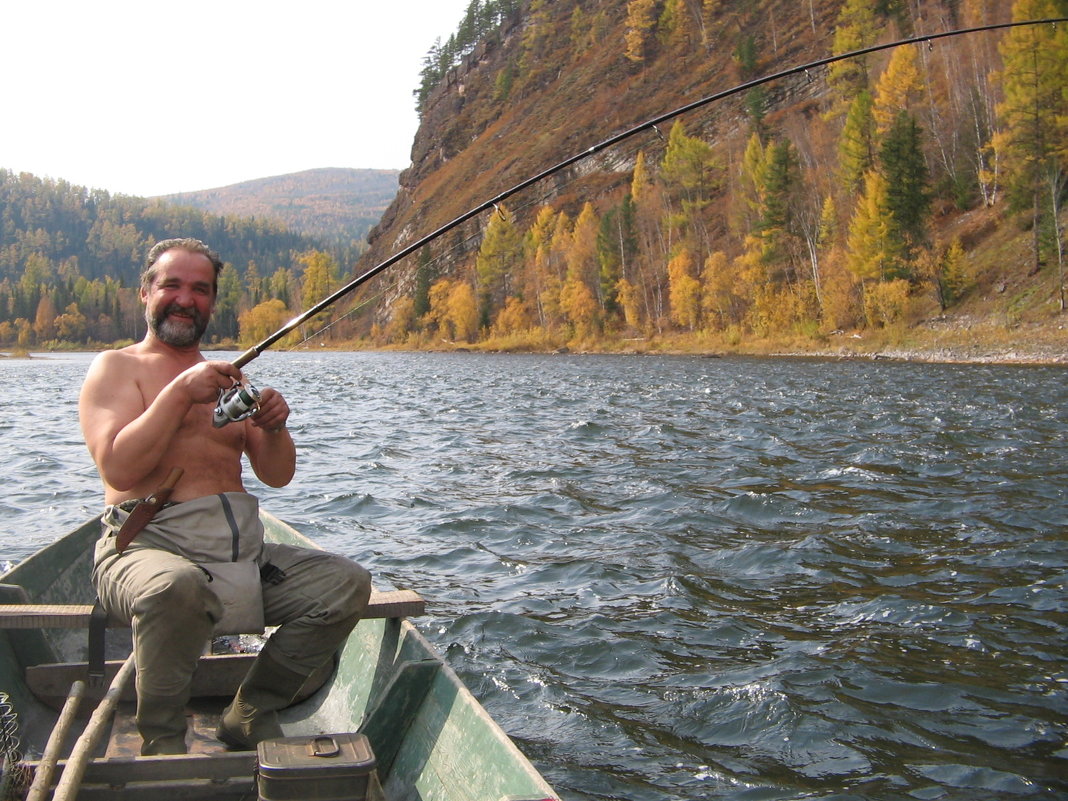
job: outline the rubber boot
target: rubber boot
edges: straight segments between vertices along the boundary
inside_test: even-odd
[[[307,677],[279,664],[266,649],[257,657],[229,706],[224,710],[215,736],[230,748],[242,750],[255,750],[258,743],[264,740],[282,737],[282,731],[277,719],[276,711],[289,705],[300,690]]]
[[[189,693],[183,693],[175,696],[158,696],[147,694],[139,694],[137,702],[136,717],[137,726],[142,739],[141,755],[186,754],[187,750],[185,739],[187,727],[185,708]]]

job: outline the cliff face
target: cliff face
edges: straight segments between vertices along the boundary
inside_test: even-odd
[[[486,89],[492,89],[493,77],[514,58],[521,33],[521,16],[517,14],[505,19],[498,31],[478,44],[472,52],[462,57],[459,64],[450,69],[439,85],[429,95],[412,150],[413,175],[424,175],[439,168],[470,143],[464,139],[481,134],[480,130],[464,130],[472,121],[465,108],[480,104],[493,105],[493,97],[486,97]]]
[[[702,30],[695,14],[682,21],[684,44],[659,42],[654,29],[641,63],[626,56],[627,0],[558,0],[514,16],[452,69],[428,98],[413,145],[411,166],[401,174],[398,195],[370,236],[371,248],[360,265],[370,266],[510,187],[616,134],[694,100],[727,89],[746,80],[735,53],[739,42],[751,37],[760,53],[760,71],[765,73],[828,55],[838,1],[734,3],[745,10],[724,9]],[[663,152],[664,140],[651,134],[581,162],[534,191],[538,198],[575,214],[582,203],[612,193],[629,180],[638,148],[656,155]],[[746,112],[741,99],[733,99],[688,119],[689,132],[715,142],[749,136]],[[803,75],[768,87],[766,101],[770,113],[809,102],[825,90],[825,83]],[[477,228],[471,222],[453,242],[470,242]]]
[[[400,174],[398,193],[369,238],[372,247],[362,263],[367,267],[435,229],[477,203],[478,193],[488,184],[483,175],[464,175],[461,166],[453,164],[453,159],[469,147],[477,147],[493,113],[500,113],[493,99],[493,79],[516,55],[522,30],[520,15],[515,15],[504,24],[498,34],[482,42],[456,66],[451,69],[427,99],[412,147],[410,167]],[[493,150],[498,152],[515,145],[511,141],[494,143]],[[434,187],[435,183],[445,183],[448,189]],[[455,190],[457,184],[468,185],[467,189]]]
[[[398,194],[369,238],[370,246],[356,270],[361,273],[509,190],[500,216],[487,209],[392,268],[373,318],[389,342],[479,341],[524,332],[544,332],[544,344],[704,336],[731,343],[776,335],[826,337],[841,331],[911,326],[985,296],[989,287],[1010,287],[1025,301],[1005,304],[1004,314],[1016,320],[1047,312],[1055,279],[1035,265],[1050,260],[1020,240],[1005,188],[1014,179],[995,144],[1003,91],[996,78],[1007,33],[977,33],[922,46],[906,45],[751,87],[748,82],[854,49],[922,35],[1009,21],[1013,6],[1000,0],[923,0],[869,4],[853,0],[530,0],[465,55],[426,96],[410,167],[400,175]],[[647,121],[735,88],[742,90],[591,154],[512,196],[512,187]],[[509,229],[496,232],[508,244],[487,260],[485,244],[496,219]],[[994,233],[1004,233],[1010,260],[993,254]],[[1035,33],[1036,48],[1056,46],[1048,28]],[[908,231],[890,211],[894,203],[913,220]],[[437,313],[426,289],[441,278]],[[453,320],[455,302],[478,310]],[[898,194],[875,197],[880,178]],[[640,162],[647,192],[634,192]],[[532,225],[547,206],[553,219]]]

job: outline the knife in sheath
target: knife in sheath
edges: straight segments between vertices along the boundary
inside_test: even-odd
[[[121,554],[138,534],[151,520],[155,515],[168,501],[184,471],[182,467],[174,467],[162,485],[151,495],[139,501],[123,523],[116,536],[116,551]]]

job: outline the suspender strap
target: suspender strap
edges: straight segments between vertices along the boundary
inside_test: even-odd
[[[97,687],[104,685],[105,671],[105,637],[108,617],[99,599],[97,599],[90,614],[88,646],[88,686]]]

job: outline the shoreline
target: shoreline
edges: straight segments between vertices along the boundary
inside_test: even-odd
[[[979,335],[971,342],[961,342],[956,336],[949,342],[919,342],[904,344],[899,342],[865,340],[856,335],[829,348],[827,342],[763,341],[733,344],[672,341],[644,341],[644,346],[635,346],[632,339],[626,347],[612,347],[607,343],[582,343],[576,346],[528,347],[518,344],[502,347],[489,343],[440,342],[435,347],[421,348],[388,346],[380,347],[357,342],[340,343],[333,345],[322,343],[316,348],[289,349],[292,352],[365,352],[462,353],[521,353],[547,355],[690,356],[708,358],[740,357],[745,358],[785,358],[839,361],[883,361],[936,364],[975,364],[1068,367],[1068,333],[1059,329],[1056,336],[1025,343],[1002,343]],[[97,348],[61,348],[30,351],[20,349],[0,350],[0,359],[20,360],[38,358],[38,354],[95,353],[110,348],[102,346]],[[205,346],[204,352],[243,352],[244,348],[232,342]]]
[[[1040,347],[1001,348],[981,345],[964,346],[922,347],[890,346],[879,349],[865,350],[842,348],[835,350],[822,349],[809,351],[801,350],[779,351],[766,354],[788,357],[812,357],[839,360],[861,360],[906,362],[940,364],[981,364],[1043,366],[1068,366],[1068,348]]]

